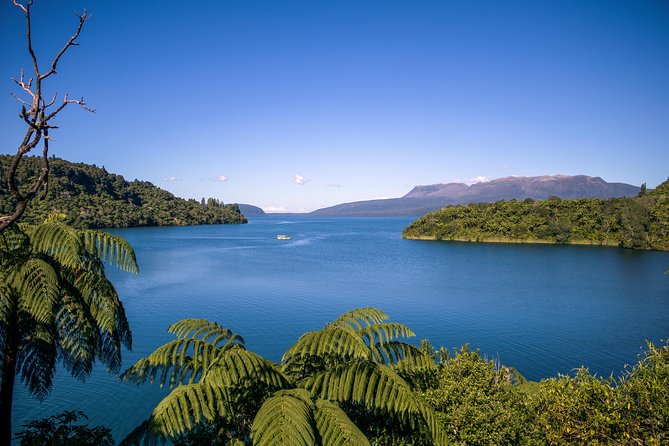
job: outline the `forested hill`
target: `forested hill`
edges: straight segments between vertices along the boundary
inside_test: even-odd
[[[246,219],[241,213],[237,204],[224,204],[213,198],[201,202],[179,198],[147,181],[126,181],[123,176],[107,172],[103,167],[81,163],[73,163],[57,158],[50,158],[49,191],[44,199],[36,199],[32,201],[22,221],[35,223],[43,221],[48,214],[55,212],[65,214],[67,223],[79,228],[115,228],[153,226],[246,223]],[[0,214],[10,213],[14,208],[6,183],[6,174],[12,158],[8,155],[0,155]],[[17,175],[18,184],[27,185],[36,176],[38,169],[38,158],[28,157],[23,160]]]
[[[528,199],[521,201],[516,200],[451,206],[426,215],[410,224],[404,231],[403,238],[420,239],[507,242],[522,242],[608,245],[639,249],[669,250],[669,179],[647,194],[643,186],[638,197],[629,198],[562,200],[556,197],[539,201]]]

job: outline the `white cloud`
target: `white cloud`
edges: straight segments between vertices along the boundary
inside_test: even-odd
[[[223,182],[228,181],[228,178],[226,176],[220,175],[218,176],[217,176],[210,178],[210,181],[219,182]]]
[[[171,182],[174,181],[181,181],[181,179],[174,176],[169,176],[171,177],[167,177],[163,178],[163,181]]]
[[[326,184],[326,186],[334,188],[341,188],[342,186],[341,184],[335,183],[330,183]]]
[[[284,207],[280,207],[268,206],[267,207],[263,207],[263,210],[268,213],[279,213],[286,212],[286,210]]]
[[[310,181],[299,175],[295,175],[294,178],[294,182],[298,185],[303,185],[307,182]]]
[[[476,177],[470,178],[463,180],[466,182],[475,183],[486,182],[491,181],[491,178],[486,176],[478,176]]]

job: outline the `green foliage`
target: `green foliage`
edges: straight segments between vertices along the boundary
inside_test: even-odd
[[[245,349],[242,339],[216,324],[200,320],[183,320],[169,328],[179,338],[158,348],[154,353],[138,362],[123,374],[122,379],[137,383],[158,381],[162,385],[167,384],[174,389],[156,408],[142,431],[133,435],[128,444],[145,439],[186,436],[203,424],[218,427],[210,430],[220,441],[224,438],[262,445],[369,445],[364,433],[352,422],[347,408],[357,415],[364,413],[383,414],[401,424],[426,433],[435,444],[444,444],[444,436],[432,410],[391,367],[406,360],[404,367],[409,368],[411,364],[436,367],[432,358],[426,357],[423,351],[399,340],[414,334],[404,325],[387,321],[388,316],[376,308],[365,308],[346,313],[319,331],[306,333],[284,355],[281,365],[274,364]]]
[[[660,445],[669,443],[669,343],[665,342],[659,346],[649,343],[638,363],[632,368],[628,368],[618,379],[597,377],[589,373],[587,369],[578,369],[574,376],[561,376],[539,382],[527,382],[514,376],[515,372],[481,356],[478,351],[471,351],[466,345],[439,363],[438,380],[423,392],[423,396],[434,408],[439,422],[443,424],[449,444],[486,445],[517,444],[540,445],[570,445],[574,444],[605,445],[621,444],[632,445]]]
[[[334,403],[319,399],[314,403],[309,392],[303,389],[291,389],[277,392],[263,404],[254,421],[251,431],[251,438],[256,446],[278,445],[310,446],[320,444],[331,446],[369,446],[369,442],[362,432],[353,424],[343,410]]]
[[[114,444],[110,429],[103,426],[89,427],[85,425],[74,424],[81,418],[88,419],[82,411],[65,411],[59,414],[43,419],[30,421],[22,425],[21,429],[14,434],[14,439],[19,440],[22,446],[58,446],[62,445],[77,446],[113,446]]]
[[[35,224],[44,221],[49,214],[59,213],[64,216],[64,221],[75,228],[109,228],[238,223],[246,223],[246,219],[241,213],[237,204],[224,204],[217,199],[211,198],[201,203],[194,200],[185,200],[155,186],[149,182],[135,180],[128,183],[122,176],[109,173],[102,167],[80,163],[73,163],[57,158],[50,158],[49,191],[44,198],[33,200],[22,221]],[[28,186],[39,173],[38,159],[31,157],[25,157],[17,173],[17,182]],[[5,182],[0,182],[0,214],[7,214],[14,208]],[[4,178],[12,157],[0,154],[0,177]]]
[[[648,342],[647,349],[635,367],[627,370],[620,379],[604,379],[591,375],[587,369],[579,369],[575,377],[562,376],[544,381],[529,397],[528,405],[534,413],[534,435],[545,440],[545,444],[554,445],[579,444],[604,445],[612,444],[653,445],[667,444],[669,440],[669,344],[658,346]]]
[[[429,214],[411,223],[404,231],[404,238],[422,238],[442,240],[525,242],[572,243],[618,246],[637,249],[669,250],[669,180],[652,191],[632,198],[561,200],[556,197],[541,201],[502,201],[495,203],[479,203],[468,205],[451,206]]]
[[[134,252],[128,243],[119,237],[91,230],[78,230],[61,223],[58,218],[52,218],[38,226],[12,224],[3,231],[0,245],[0,410],[5,438],[10,438],[9,429],[11,418],[14,383],[18,375],[32,396],[42,399],[51,391],[57,361],[74,377],[82,380],[90,374],[96,361],[104,364],[109,372],[116,373],[120,368],[122,347],[132,348],[132,337],[123,306],[113,285],[106,277],[104,262],[130,272],[138,272]],[[21,438],[31,445],[31,435],[43,435],[26,429]],[[53,419],[33,426],[45,429],[59,420]],[[53,434],[64,435],[70,431],[61,425]],[[71,414],[63,418],[65,425],[77,420]]]
[[[25,225],[9,227],[3,234],[6,238],[0,245],[0,348],[3,360],[16,360],[16,369],[32,394],[42,399],[50,391],[57,358],[74,377],[82,379],[89,374],[95,361],[99,360],[112,372],[118,371],[121,361],[121,345],[131,349],[132,340],[130,330],[121,301],[112,284],[106,278],[103,260],[125,271],[138,272],[134,251],[123,238],[90,230],[77,230],[59,222],[51,221],[37,226]],[[1,379],[5,379],[4,373],[10,374],[7,379],[13,379],[13,370],[7,370],[4,363]]]
[[[497,366],[495,362],[482,357],[478,350],[472,352],[467,345],[457,350],[440,364],[436,384],[423,393],[424,398],[436,409],[438,421],[443,424],[449,444],[478,445],[527,444],[527,432],[530,418],[523,402],[524,396],[512,384],[513,379],[509,369]]]

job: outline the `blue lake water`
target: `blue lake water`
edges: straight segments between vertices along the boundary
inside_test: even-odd
[[[275,361],[303,332],[318,329],[347,309],[376,306],[417,332],[417,340],[428,338],[435,346],[456,347],[467,343],[534,380],[554,376],[584,365],[601,375],[618,374],[626,364],[634,363],[645,341],[669,338],[669,275],[663,273],[669,266],[669,253],[631,251],[614,248],[574,246],[482,244],[401,240],[401,231],[411,220],[404,218],[285,218],[261,217],[242,225],[126,229],[112,231],[125,237],[136,250],[141,273],[135,276],[110,270],[110,275],[122,298],[133,333],[134,351],[124,353],[125,367],[172,338],[165,329],[178,319],[196,317],[217,321],[245,338],[248,348]],[[123,383],[99,369],[82,385],[59,370],[52,393],[41,403],[29,397],[21,385],[17,385],[14,406],[14,426],[67,409],[87,412],[92,425],[104,424],[112,428],[117,441],[147,417],[166,391],[150,385],[137,386]],[[290,241],[277,241],[277,233],[293,236]]]

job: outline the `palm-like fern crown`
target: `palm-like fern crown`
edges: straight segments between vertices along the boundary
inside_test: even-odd
[[[286,353],[280,367],[245,349],[242,338],[215,323],[196,319],[189,319],[178,322],[168,329],[178,338],[155,350],[151,355],[139,361],[122,375],[123,380],[139,383],[156,382],[173,387],[172,392],[154,409],[150,419],[128,438],[130,445],[142,438],[168,437],[185,433],[201,421],[228,420],[246,409],[248,393],[262,385],[265,392],[253,394],[266,399],[255,415],[250,432],[243,434],[245,440],[251,439],[256,446],[301,445],[310,446],[369,445],[368,441],[337,403],[346,402],[361,404],[373,411],[392,414],[409,425],[425,425],[437,444],[442,444],[443,436],[432,410],[411,391],[410,387],[388,364],[396,366],[410,360],[435,364],[418,349],[397,339],[413,336],[413,332],[401,324],[389,322],[386,314],[375,308],[365,308],[346,313],[319,331],[305,334]]]
[[[125,239],[99,231],[74,229],[52,218],[41,225],[14,225],[4,232],[0,247],[2,258],[0,262],[0,347],[4,352],[11,337],[17,345],[17,370],[31,393],[42,399],[50,391],[56,360],[60,359],[65,367],[74,377],[82,379],[89,375],[96,359],[106,365],[109,371],[117,372],[121,364],[121,346],[131,349],[132,343],[131,333],[121,301],[112,283],[106,278],[103,262],[129,272],[139,272],[134,252]]]
[[[377,308],[370,307],[353,310],[343,314],[320,330],[306,333],[285,353],[282,359],[283,372],[297,379],[303,378],[317,370],[321,371],[353,360],[361,360],[390,365],[404,364],[408,361],[419,361],[430,367],[431,360],[427,360],[418,348],[401,340],[415,336],[414,332],[403,324],[388,321],[389,316]]]
[[[174,389],[154,410],[148,423],[141,426],[143,432],[137,432],[134,436],[163,437],[184,433],[203,420],[212,421],[219,417],[230,418],[235,415],[236,406],[248,391],[258,386],[266,386],[270,388],[282,388],[288,385],[286,378],[278,371],[275,364],[246,349],[242,337],[216,323],[200,319],[185,319],[174,324],[167,330],[178,338],[160,347],[147,357],[141,359],[121,375],[122,380],[139,384],[146,382],[158,382],[161,387],[166,385]]]

